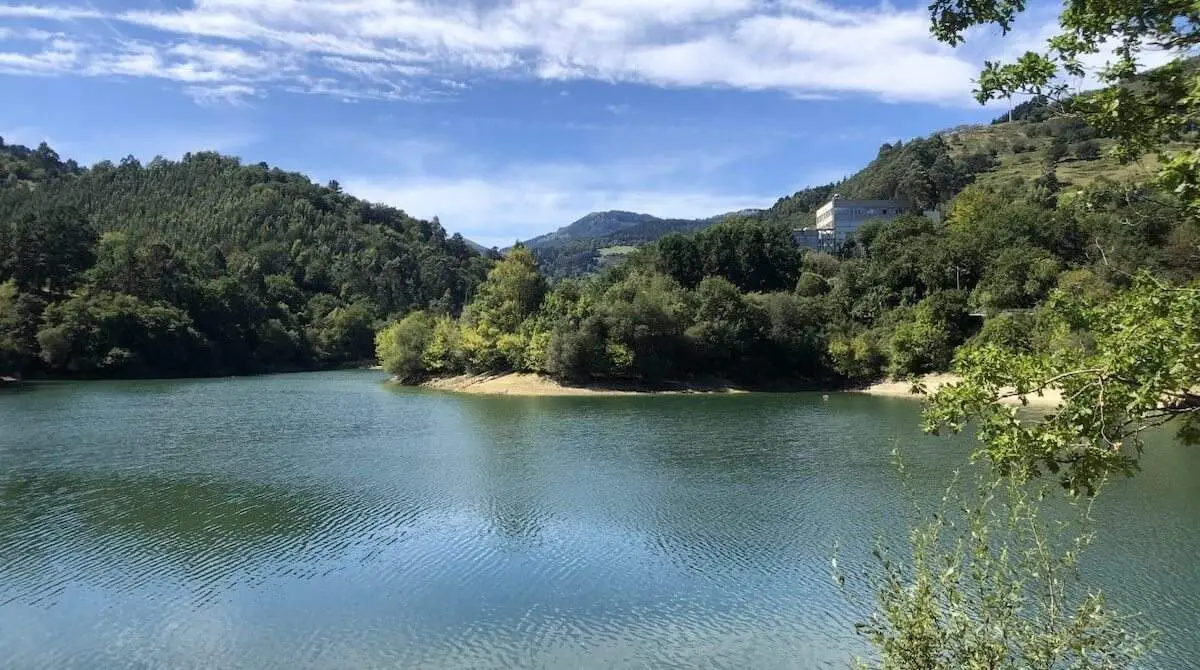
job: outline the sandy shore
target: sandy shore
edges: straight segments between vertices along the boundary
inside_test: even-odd
[[[912,392],[912,381],[884,381],[860,390],[859,392],[880,396],[893,397],[918,398]],[[1028,404],[1032,406],[1051,408],[1058,406],[1062,400],[1061,393],[1053,388],[1042,392],[1041,396],[1034,394],[1027,396]],[[961,377],[951,374],[940,373],[926,375],[921,378],[928,393],[932,393],[945,384],[961,381]],[[1022,402],[1017,398],[1006,398],[1001,402],[1018,405]]]
[[[616,383],[609,385],[596,384],[584,386],[575,386],[563,384],[551,378],[531,373],[508,373],[495,375],[465,375],[431,380],[421,385],[426,388],[474,394],[532,396],[576,396],[658,394],[711,393],[745,393],[745,390],[719,384],[696,384],[666,383],[661,386],[652,387]]]

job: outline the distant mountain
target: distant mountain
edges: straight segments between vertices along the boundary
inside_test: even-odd
[[[543,272],[553,278],[584,275],[618,261],[637,247],[650,243],[670,234],[696,232],[732,216],[758,217],[764,210],[751,209],[725,213],[701,219],[666,219],[647,214],[614,210],[589,214],[576,221],[553,232],[524,242],[538,257]]]
[[[699,230],[731,216],[759,216],[765,209],[746,209],[735,212],[728,212],[700,219],[666,219],[648,214],[616,210],[590,213],[576,221],[553,232],[530,239],[523,244],[535,250],[553,247],[561,247],[584,241],[604,242],[597,247],[624,245],[635,246],[653,241],[670,233]]]
[[[565,243],[602,237],[620,231],[649,223],[663,221],[663,219],[647,214],[616,210],[601,212],[595,212],[588,214],[574,222],[555,231],[529,240],[523,244],[534,249],[554,246],[560,246]]]
[[[493,250],[469,239],[464,238],[464,242],[470,249],[483,256],[489,256]]]

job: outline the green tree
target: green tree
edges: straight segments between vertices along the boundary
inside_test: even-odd
[[[891,373],[896,377],[916,375],[948,369],[956,346],[964,340],[967,323],[966,297],[960,292],[941,292],[930,296],[918,303],[907,318],[898,325],[893,334],[889,345],[890,351]]]
[[[376,336],[376,355],[380,365],[402,383],[414,383],[423,379],[428,371],[425,360],[426,351],[433,340],[435,321],[429,314],[423,311],[415,311],[380,331]]]
[[[689,294],[673,279],[663,275],[636,273],[609,288],[604,294],[596,310],[603,316],[607,338],[632,353],[628,366],[617,366],[613,372],[659,378],[678,371],[685,351],[684,331],[692,320],[692,308]]]
[[[1047,147],[1044,152],[1044,159],[1045,165],[1049,168],[1054,166],[1068,154],[1069,146],[1064,137],[1055,137]]]
[[[67,206],[55,206],[33,213],[26,213],[16,218],[7,236],[9,240],[9,256],[3,268],[4,276],[13,278],[21,291],[44,291],[54,294],[62,294],[74,283],[77,274],[88,267],[92,261],[92,248],[96,239],[94,230],[78,210]]]
[[[1133,473],[1141,447],[1141,433],[1151,426],[1180,418],[1180,437],[1193,442],[1200,434],[1193,414],[1200,403],[1191,392],[1200,385],[1196,323],[1198,301],[1195,287],[1173,287],[1143,272],[1129,289],[1108,300],[1058,292],[1045,308],[1054,345],[1034,353],[1014,352],[994,344],[964,350],[956,364],[966,381],[942,389],[933,397],[926,427],[957,430],[973,419],[985,454],[1002,467],[1036,474],[1053,473],[1071,490],[1090,490],[1109,473]],[[1181,58],[1151,72],[1139,72],[1138,55],[1149,45],[1184,50],[1200,41],[1200,17],[1190,5],[1161,1],[1100,3],[1072,0],[1060,18],[1061,33],[1049,39],[1044,53],[1029,52],[1011,64],[986,63],[976,95],[981,101],[1026,92],[1059,99],[1068,90],[1059,75],[1083,75],[1085,57],[1116,46],[1114,58],[1096,74],[1111,87],[1065,102],[1066,108],[1107,136],[1117,138],[1116,155],[1129,160],[1147,151],[1158,151],[1163,165],[1160,178],[1192,213],[1200,210],[1200,155],[1194,145],[1180,150],[1171,142],[1188,137],[1200,100],[1192,94],[1200,73]],[[936,37],[956,45],[971,26],[995,24],[1006,30],[1025,3],[1000,1],[937,0],[931,7]],[[1064,399],[1057,411],[1032,420],[996,403],[997,398],[1042,393],[1048,389],[1060,390]]]
[[[990,312],[1007,309],[1030,308],[1043,300],[1055,284],[1060,272],[1059,260],[1045,250],[1023,246],[1013,246],[1002,250],[988,268],[975,290],[972,301]]]
[[[36,334],[45,302],[39,295],[19,292],[13,279],[0,284],[0,374],[23,372],[29,369],[38,353]]]
[[[195,328],[191,318],[181,310],[163,302],[147,302],[130,295],[100,292],[79,294],[68,300],[50,305],[45,310],[43,326],[37,335],[41,358],[50,369],[57,372],[133,376],[149,374],[192,374],[211,365],[209,343]]]
[[[734,285],[723,277],[711,276],[700,281],[694,296],[696,306],[693,323],[686,329],[685,334],[690,341],[690,349],[698,356],[719,369],[725,369],[737,363],[747,350],[755,346],[761,335],[763,325],[757,315]]]
[[[545,280],[538,271],[536,258],[531,251],[523,247],[517,247],[491,269],[486,280],[480,285],[477,295],[464,312],[464,319],[468,324],[494,328],[503,333],[515,333],[523,321],[539,309],[546,290]]]
[[[1070,146],[1071,154],[1080,160],[1089,161],[1095,160],[1099,158],[1101,154],[1101,148],[1099,142],[1093,139],[1090,139],[1075,143]]]
[[[1060,32],[1048,39],[1043,52],[1028,51],[1011,63],[987,62],[979,78],[976,96],[981,102],[1025,93],[1053,101],[1103,135],[1117,139],[1116,157],[1130,161],[1149,151],[1160,153],[1160,179],[1164,186],[1182,196],[1191,205],[1200,205],[1200,151],[1193,145],[1180,149],[1170,141],[1187,139],[1200,106],[1200,97],[1193,95],[1200,73],[1184,57],[1188,49],[1200,43],[1200,16],[1190,4],[1168,0],[1093,2],[1086,0],[1069,0],[1059,19]],[[957,46],[972,27],[994,25],[1006,33],[1027,3],[1005,0],[936,0],[930,6],[936,38]],[[1067,97],[1071,87],[1066,76],[1077,77],[1087,74],[1088,57],[1102,54],[1108,56],[1106,65],[1091,73],[1109,87],[1080,96]],[[1138,59],[1146,48],[1162,48],[1179,55],[1167,65],[1143,72]]]

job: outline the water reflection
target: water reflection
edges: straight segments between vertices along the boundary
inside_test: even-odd
[[[795,395],[633,398],[483,398],[384,388],[371,373],[347,372],[198,382],[49,385],[32,394],[5,395],[0,410],[0,436],[0,650],[14,667],[189,667],[202,657],[221,667],[841,667],[858,644],[851,625],[856,615],[827,578],[831,546],[841,538],[847,562],[863,559],[876,532],[898,537],[909,518],[889,452],[899,438],[914,478],[936,494],[953,464],[965,464],[966,442],[921,437],[913,403],[852,396]],[[1171,644],[1158,667],[1182,667],[1200,648],[1186,632],[1200,611],[1197,581],[1186,569],[1200,544],[1194,462],[1169,450],[1160,463],[1108,492],[1114,507],[1098,509],[1108,541],[1092,564],[1126,602],[1155,613]],[[1129,578],[1130,559],[1159,571],[1159,577]]]

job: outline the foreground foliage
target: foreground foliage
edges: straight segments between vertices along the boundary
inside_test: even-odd
[[[956,478],[934,509],[923,513],[921,522],[911,531],[907,547],[898,551],[881,541],[873,552],[874,562],[864,570],[863,581],[875,599],[864,622],[856,628],[877,652],[875,660],[858,660],[858,667],[883,670],[1116,669],[1132,667],[1154,640],[1153,634],[1136,632],[1134,620],[1112,611],[1100,593],[1089,590],[1079,578],[1078,558],[1095,537],[1088,529],[1087,504],[1075,497],[1054,514],[1062,520],[1047,520],[1045,491],[1026,487],[1024,477],[995,476],[983,474],[972,493],[964,493]],[[834,578],[844,586],[847,580],[834,558]]]
[[[1074,269],[1058,277],[1059,290],[1034,312],[988,323],[975,342],[958,353],[956,367],[965,380],[935,392],[927,409],[927,428],[960,430],[970,422],[976,426],[980,449],[1008,495],[1007,525],[980,513],[991,505],[990,493],[965,513],[966,527],[948,526],[944,512],[913,531],[911,566],[883,554],[874,580],[878,604],[863,630],[885,668],[1016,667],[1124,668],[1133,664],[1145,642],[1105,609],[1100,596],[1081,591],[1072,609],[1066,609],[1071,595],[1056,575],[1076,564],[1073,547],[1057,554],[1036,522],[1042,500],[1026,498],[1025,485],[1045,474],[1056,475],[1072,500],[1095,493],[1108,474],[1133,474],[1143,446],[1141,435],[1149,428],[1174,420],[1183,441],[1199,441],[1200,375],[1200,291],[1191,268],[1144,264],[1134,272],[1096,243],[1102,259],[1093,269],[1116,274],[1112,283]],[[1166,238],[1179,247],[1173,259],[1197,258],[1196,214],[1200,213],[1200,157],[1194,123],[1200,108],[1200,68],[1183,57],[1149,73],[1139,73],[1138,55],[1149,46],[1185,54],[1200,42],[1200,17],[1193,3],[1068,0],[1060,17],[1061,33],[1049,39],[1043,53],[1029,52],[1010,64],[988,63],[979,79],[980,101],[1033,93],[1038,107],[1049,102],[1116,140],[1115,155],[1128,162],[1148,151],[1158,153],[1158,184],[1168,192]],[[1006,33],[1025,2],[1001,0],[936,0],[931,6],[935,36],[955,45],[975,26],[997,25]],[[1096,74],[1109,88],[1068,98],[1068,77],[1084,76],[1086,60],[1101,54],[1111,58]],[[1055,410],[1032,415],[997,403],[1006,397],[1026,398],[1051,390],[1063,394]],[[1063,209],[1050,171],[1033,200]],[[1129,217],[1129,230],[1153,231],[1156,220]],[[1058,145],[1047,160],[1058,161],[1068,150]],[[1095,147],[1080,147],[1082,154],[1093,155]],[[1009,531],[997,543],[996,528]],[[957,539],[944,542],[947,527]]]
[[[1048,473],[1059,477],[1063,485],[1073,491],[1089,491],[1110,474],[1133,474],[1143,447],[1142,434],[1148,429],[1178,418],[1178,437],[1191,444],[1200,438],[1200,309],[1200,289],[1171,287],[1142,274],[1130,289],[1111,297],[1057,294],[1038,312],[1039,327],[1051,340],[1046,346],[1032,350],[1010,342],[984,343],[963,349],[956,365],[966,381],[941,388],[933,397],[926,414],[926,429],[948,428],[958,432],[972,420],[984,454],[1004,471],[1015,469],[1032,476]],[[995,401],[1007,397],[1026,398],[1052,390],[1063,395],[1064,402],[1052,412],[1031,417]]]
[[[1184,55],[1200,41],[1200,16],[1190,4],[1169,2],[1101,2],[1069,0],[1060,18],[1061,33],[1049,39],[1043,52],[1028,52],[1013,63],[988,63],[980,77],[977,96],[981,101],[1028,93],[1116,139],[1116,156],[1129,161],[1147,152],[1159,153],[1158,183],[1171,194],[1131,193],[1138,200],[1153,201],[1161,213],[1153,218],[1127,217],[1127,228],[1164,239],[1174,250],[1165,256],[1166,266],[1151,262],[1132,266],[1126,258],[1103,255],[1096,269],[1117,275],[1119,289],[1072,274],[1060,293],[1040,310],[1023,337],[1009,333],[960,352],[957,368],[967,379],[934,395],[926,427],[958,430],[973,419],[986,455],[1002,469],[1056,474],[1067,489],[1089,491],[1109,473],[1132,474],[1142,447],[1141,435],[1147,428],[1179,418],[1179,438],[1194,443],[1200,436],[1195,413],[1200,407],[1200,333],[1197,329],[1200,303],[1194,267],[1198,255],[1196,214],[1200,212],[1200,156],[1194,124],[1200,109],[1200,67]],[[1025,4],[1020,2],[939,0],[931,6],[935,36],[956,45],[973,26],[994,24],[1006,31]],[[1044,416],[1022,419],[1014,410],[996,405],[999,398],[1040,393],[1049,387],[1064,394],[1059,409]],[[1085,75],[1085,60],[1112,51],[1108,65],[1092,73],[1109,87],[1083,95],[1068,96],[1068,77]],[[1179,56],[1166,66],[1143,72],[1137,60],[1149,46],[1175,52]]]

